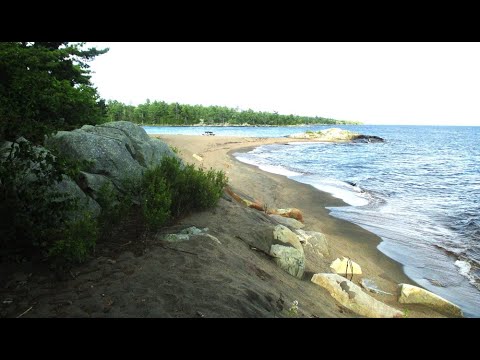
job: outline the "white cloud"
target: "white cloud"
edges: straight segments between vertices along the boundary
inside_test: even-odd
[[[136,105],[148,99],[192,104],[219,105],[266,111],[278,111],[279,113],[330,117],[338,119],[357,120],[373,124],[401,124],[480,125],[480,43],[88,43],[87,46],[110,47],[110,51],[92,61],[92,69],[96,72],[92,78],[102,97]]]

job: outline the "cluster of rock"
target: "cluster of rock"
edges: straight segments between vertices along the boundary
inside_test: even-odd
[[[149,167],[160,164],[164,157],[178,157],[167,144],[158,139],[151,138],[142,127],[126,121],[118,121],[95,126],[87,125],[71,131],[60,131],[45,140],[45,147],[37,146],[35,151],[48,152],[48,148],[54,147],[67,156],[75,160],[90,163],[88,171],[82,171],[76,181],[66,176],[55,186],[55,190],[67,196],[79,199],[81,203],[85,204],[94,217],[100,213],[100,207],[97,201],[100,189],[106,185],[111,185],[112,190],[121,192],[125,191],[126,184],[139,182],[145,170]],[[13,143],[5,142],[0,145],[0,149],[9,149]],[[16,142],[28,141],[24,139],[20,139]]]
[[[303,217],[300,210],[292,208],[287,211],[275,211],[275,209],[268,210],[259,200],[245,198],[245,195],[240,195],[228,189],[230,196],[239,202],[251,208],[263,211],[274,223],[271,245],[268,253],[279,267],[294,276],[302,280],[306,266],[305,251],[311,251],[316,257],[324,259],[330,255],[327,238],[320,232],[304,230]],[[325,288],[336,301],[357,314],[368,317],[405,317],[403,312],[376,299],[367,293],[372,293],[384,296],[392,296],[396,295],[380,290],[373,280],[363,277],[359,282],[365,291],[352,281],[354,275],[363,275],[360,264],[345,257],[332,260],[330,267],[331,273],[318,273],[313,275],[311,282]],[[458,306],[424,289],[409,284],[400,284],[398,303],[403,304],[422,304],[442,313],[457,317],[463,317],[462,312]]]
[[[344,141],[361,142],[369,143],[374,142],[384,142],[384,139],[377,136],[359,134],[351,131],[345,130],[338,128],[331,128],[324,130],[315,132],[313,131],[309,131],[302,133],[298,133],[289,135],[288,138],[303,139],[313,139],[321,141],[336,142]]]
[[[368,317],[404,317],[405,315],[400,311],[377,300],[363,291],[360,287],[347,278],[350,273],[355,274],[362,274],[360,266],[356,263],[344,257],[333,261],[330,267],[335,274],[321,273],[313,275],[311,281],[316,284],[326,289],[334,299],[347,308],[360,315]],[[402,304],[419,304],[424,305],[445,314],[456,317],[464,317],[461,309],[456,305],[441,297],[426,290],[413,285],[405,284],[399,284],[399,293],[398,302]],[[363,288],[370,292],[382,295],[395,295],[381,290],[372,280],[363,277],[360,282]],[[345,273],[345,277],[340,275]]]
[[[139,182],[145,170],[149,167],[160,164],[165,156],[179,158],[162,140],[149,137],[143,128],[129,122],[120,121],[94,126],[87,125],[72,131],[61,131],[46,140],[46,147],[54,146],[64,154],[77,160],[91,162],[88,171],[82,171],[77,181],[65,176],[63,180],[56,185],[56,190],[83,201],[94,215],[100,214],[100,206],[96,201],[103,186],[108,185],[117,192],[124,192],[126,184]],[[271,256],[280,268],[299,279],[303,278],[306,266],[305,250],[319,258],[324,259],[330,256],[327,238],[320,232],[306,231],[301,211],[295,208],[277,209],[268,207],[257,200],[238,194],[227,188],[227,194],[233,199],[250,208],[261,211],[271,224],[271,232],[254,246]],[[312,282],[326,289],[337,302],[360,315],[370,317],[401,317],[404,313],[375,299],[346,277],[363,274],[360,265],[350,259],[343,257],[334,260],[330,266],[332,273],[317,273],[311,278]],[[399,284],[399,300],[400,304],[422,304],[453,316],[462,316],[461,310],[454,304],[426,290],[407,284]],[[290,135],[294,138],[313,138],[326,141],[383,141],[383,139],[362,135],[339,129],[329,129],[320,132]],[[167,242],[180,242],[198,239],[221,244],[219,239],[208,233],[208,228],[202,229],[190,227],[179,232],[161,235],[161,240]],[[367,291],[382,295],[393,295],[379,289],[371,280],[364,278],[359,282]],[[0,145],[0,150],[9,148],[12,143],[5,142]],[[39,147],[35,151],[49,152],[45,148]]]

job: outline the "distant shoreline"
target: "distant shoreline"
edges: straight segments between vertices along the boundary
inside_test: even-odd
[[[270,125],[264,124],[266,125],[250,124],[202,124],[182,125],[160,124],[136,124],[143,127],[147,126],[152,127],[297,127],[320,126],[340,126],[338,125],[345,126],[345,125],[352,126],[358,126],[364,124],[327,124],[320,123],[316,124],[307,124],[285,125]]]

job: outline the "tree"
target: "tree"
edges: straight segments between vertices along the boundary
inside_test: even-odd
[[[0,139],[16,140],[20,135],[35,143],[42,143],[44,135],[57,130],[70,130],[87,123],[92,124],[97,124],[106,120],[106,110],[104,101],[100,99],[96,89],[92,85],[90,81],[90,72],[88,62],[92,60],[97,56],[106,53],[108,49],[99,50],[94,48],[83,49],[84,43],[70,44],[66,42],[2,42],[0,46]]]
[[[357,124],[353,122],[330,119],[316,116],[314,117],[300,116],[291,114],[287,115],[279,114],[276,110],[272,113],[266,112],[257,112],[251,109],[245,110],[241,110],[238,108],[229,108],[225,106],[208,106],[173,103],[168,104],[163,101],[155,101],[151,102],[147,99],[146,103],[136,106],[126,105],[116,101],[109,101],[107,108],[107,116],[110,121],[121,120],[132,121],[139,124],[146,125],[144,124],[154,125],[158,124],[165,125],[189,125],[200,124],[213,125],[220,124],[224,125],[233,124],[272,125],[279,126],[305,124]]]

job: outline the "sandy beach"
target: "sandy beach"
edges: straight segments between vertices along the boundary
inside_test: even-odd
[[[250,138],[211,136],[155,135],[177,150],[184,161],[208,168],[225,170],[232,189],[276,208],[298,208],[302,211],[306,230],[319,231],[326,235],[329,247],[329,255],[321,258],[306,250],[306,269],[302,279],[295,278],[281,269],[264,253],[249,245],[251,239],[261,240],[268,228],[265,214],[223,197],[214,209],[193,214],[178,221],[175,225],[156,234],[144,234],[135,227],[135,216],[112,233],[111,240],[103,244],[98,244],[95,257],[90,261],[71,270],[71,278],[57,279],[49,271],[29,262],[1,267],[2,283],[0,317],[125,317],[284,317],[295,300],[299,303],[297,317],[360,317],[335,301],[328,292],[310,281],[313,273],[330,272],[329,265],[337,257],[348,256],[362,266],[363,276],[374,280],[382,290],[394,295],[369,294],[377,299],[403,312],[408,312],[408,317],[446,317],[424,306],[399,304],[397,300],[397,283],[415,284],[403,272],[401,265],[381,253],[376,247],[380,241],[378,237],[356,225],[330,216],[325,207],[346,205],[341,201],[308,185],[301,184],[282,176],[268,173],[234,159],[233,154],[266,144],[291,142],[296,140],[281,138]],[[165,245],[159,238],[161,234],[175,232],[188,226],[208,227],[208,233],[217,238],[219,243],[200,236],[190,241]],[[353,282],[358,284],[361,277],[355,274]]]
[[[261,145],[279,143],[288,146],[287,142],[308,141],[303,139],[228,137],[214,136],[158,135],[157,137],[181,150],[181,155],[184,160],[199,166],[224,170],[227,174],[232,188],[248,194],[252,197],[275,208],[295,207],[302,211],[307,229],[324,233],[329,241],[331,257],[320,264],[307,256],[307,269],[304,278],[307,282],[315,272],[332,272],[326,265],[338,257],[346,256],[361,264],[364,274],[375,281],[382,290],[397,295],[397,284],[402,283],[417,284],[405,275],[400,264],[384,255],[376,248],[381,240],[378,236],[352,223],[332,217],[325,207],[347,205],[342,201],[309,185],[298,183],[283,176],[265,172],[254,166],[243,163],[235,159],[233,153],[247,151]],[[408,310],[410,317],[441,316],[433,311],[422,307],[409,305]],[[401,305],[396,301],[396,297],[374,295],[377,299],[397,308]],[[194,154],[200,156],[202,160],[195,159]]]

